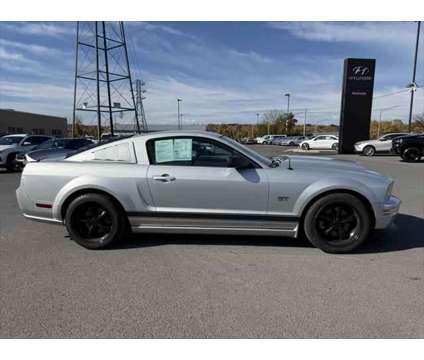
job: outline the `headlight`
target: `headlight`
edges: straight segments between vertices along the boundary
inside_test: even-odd
[[[385,198],[387,200],[391,197],[394,183],[393,180],[389,185],[386,191]]]

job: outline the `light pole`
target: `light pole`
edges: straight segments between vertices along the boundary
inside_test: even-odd
[[[417,30],[416,42],[415,51],[412,82],[406,87],[410,88],[411,95],[410,104],[409,118],[408,125],[408,132],[411,132],[412,128],[412,116],[413,110],[414,94],[417,88],[416,79],[416,69],[417,65],[418,49],[419,45],[420,29],[421,21],[418,21]]]
[[[290,93],[285,93],[287,94],[283,95],[287,97],[287,114],[289,114],[290,110]]]
[[[306,127],[307,113],[307,109],[305,109],[304,114],[304,118],[303,131],[303,135],[305,138],[306,134]]]
[[[177,128],[180,129],[181,129],[180,118],[180,103],[182,100],[181,98],[177,98]]]

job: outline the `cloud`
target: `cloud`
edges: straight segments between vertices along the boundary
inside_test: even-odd
[[[412,22],[408,23],[404,22],[357,22],[353,23],[339,22],[272,22],[268,25],[274,29],[287,31],[292,35],[298,38],[313,41],[327,42],[366,43],[381,43],[386,45],[390,44],[397,46],[413,45],[415,37],[415,27]]]
[[[25,52],[34,54],[40,56],[64,56],[67,52],[60,50],[56,48],[32,44],[13,41],[8,40],[4,39],[0,39],[0,46],[3,46],[7,48],[11,48],[18,49]]]
[[[11,32],[23,34],[43,36],[61,37],[67,35],[75,35],[75,27],[73,23],[67,22],[57,22],[53,23],[41,22],[20,22],[18,23],[5,23],[1,24],[3,31],[7,32]]]

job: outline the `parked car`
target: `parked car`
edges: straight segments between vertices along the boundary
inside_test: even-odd
[[[383,229],[389,226],[399,209],[400,201],[392,195],[393,180],[356,163],[327,158],[315,158],[298,156],[269,159],[227,137],[209,132],[189,131],[172,131],[144,134],[94,147],[61,161],[45,161],[28,163],[23,172],[17,194],[19,206],[26,218],[65,225],[72,239],[81,245],[91,249],[101,249],[121,240],[128,229],[134,232],[156,232],[276,235],[295,237],[304,233],[311,243],[326,252],[341,253],[351,251],[365,241],[373,229]]]
[[[291,137],[287,137],[280,140],[279,145],[286,146],[294,146],[301,145],[299,144],[308,138],[305,136],[293,136]]]
[[[392,141],[394,138],[409,135],[408,133],[390,133],[382,136],[377,139],[373,140],[367,140],[358,142],[354,144],[355,152],[360,153],[366,156],[373,156],[377,153],[386,152],[390,152],[392,148]]]
[[[245,138],[241,138],[239,142],[243,144],[256,144],[256,142],[255,138],[251,138],[247,137]]]
[[[274,145],[280,145],[280,142],[281,140],[286,138],[286,136],[274,136],[271,141],[271,144]]]
[[[331,135],[320,135],[311,139],[305,140],[300,143],[300,145],[301,149],[306,150],[312,149],[331,150],[337,150],[338,148],[338,143],[339,141],[337,136]]]
[[[51,139],[37,146],[30,151],[20,153],[16,156],[16,160],[22,169],[28,161],[38,161],[48,159],[63,159],[79,150],[80,149],[94,144],[94,142],[86,138],[60,138],[56,139]]]
[[[268,145],[272,144],[272,140],[273,141],[275,137],[281,137],[279,138],[286,137],[286,135],[265,135],[263,138],[262,142],[260,143]]]
[[[0,167],[4,167],[9,171],[15,171],[19,169],[19,166],[16,161],[16,155],[24,151],[32,150],[36,146],[50,139],[50,136],[38,135],[16,134],[14,135],[7,135],[0,138]]]
[[[401,156],[404,161],[409,162],[419,162],[424,155],[424,134],[422,133],[420,134],[413,134],[406,136],[396,138],[392,140],[392,148],[395,153]]]

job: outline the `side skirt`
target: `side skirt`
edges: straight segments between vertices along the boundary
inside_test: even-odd
[[[133,232],[180,233],[207,234],[207,233],[241,235],[242,234],[251,235],[278,236],[297,237],[299,222],[298,217],[242,215],[232,214],[228,215],[224,214],[203,214],[169,213],[164,214],[152,213],[130,213],[128,218]]]

